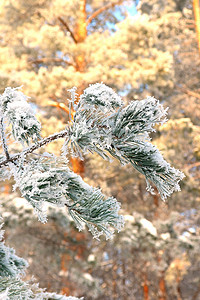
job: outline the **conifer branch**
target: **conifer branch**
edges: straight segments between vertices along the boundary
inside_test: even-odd
[[[40,135],[41,124],[36,119],[33,112],[27,102],[27,97],[16,89],[7,88],[1,97],[1,109],[4,114],[1,121],[4,149],[7,158],[0,162],[0,167],[7,165],[11,161],[17,166],[10,165],[10,171],[16,182],[15,187],[19,188],[23,197],[32,205],[42,223],[47,221],[44,203],[50,203],[61,207],[66,206],[77,227],[81,230],[86,226],[97,239],[102,233],[109,239],[117,228],[119,232],[123,225],[123,218],[118,213],[120,206],[116,199],[102,194],[100,189],[96,189],[86,184],[81,177],[70,170],[66,165],[66,161],[43,156],[29,161],[24,159],[27,155],[55,140],[66,137],[62,150],[64,155],[68,153],[68,149],[70,144],[72,156],[78,156],[82,159],[82,155],[88,152],[96,152],[105,159],[109,159],[109,154],[123,163],[130,163],[142,174],[146,177],[147,185],[147,190],[152,191],[151,183],[155,184],[163,200],[173,192],[180,190],[179,182],[184,176],[180,171],[173,168],[163,158],[156,147],[150,143],[149,133],[154,131],[154,125],[166,121],[166,110],[153,96],[140,101],[133,101],[125,108],[121,98],[110,88],[103,84],[97,84],[89,86],[80,97],[78,105],[76,105],[75,89],[70,90],[72,94],[69,109],[73,108],[75,114],[72,122],[68,124],[65,130],[42,139]],[[10,157],[6,150],[3,122],[4,115],[12,126],[12,133],[14,138],[23,145],[31,140],[36,142],[19,153]],[[16,162],[20,158],[20,163]]]
[[[93,19],[97,17],[98,15],[107,10],[121,4],[123,1],[124,0],[120,0],[114,3],[109,3],[106,5],[98,9],[94,12],[92,14],[87,20],[86,22],[86,26],[87,26],[91,23]]]
[[[74,34],[68,25],[65,21],[65,20],[62,19],[64,18],[58,17],[58,19],[67,30],[70,34],[75,43],[77,43],[77,41],[74,35]]]

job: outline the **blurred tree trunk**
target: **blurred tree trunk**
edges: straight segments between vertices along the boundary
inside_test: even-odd
[[[198,300],[198,297],[200,293],[200,281],[199,283],[196,291],[191,299],[192,300]]]
[[[144,300],[150,300],[149,295],[149,288],[148,283],[147,270],[145,270],[143,274],[143,294]]]
[[[159,284],[159,300],[166,300],[167,298],[166,290],[165,279],[165,272],[163,269],[160,273]],[[157,257],[158,262],[158,266],[160,263],[162,258],[163,252],[164,251],[160,251],[159,255],[158,253],[158,259]]]
[[[126,263],[124,259],[122,261],[122,277],[123,275],[122,280],[122,299],[125,300],[126,300],[127,295],[126,294],[126,277],[127,279],[126,270]]]
[[[8,195],[9,194],[11,193],[12,189],[12,188],[11,184],[7,183],[4,185],[4,194]]]
[[[166,289],[164,275],[164,271],[161,272],[161,277],[159,281],[159,289],[160,295],[159,300],[164,300],[168,299],[166,297]]]
[[[112,299],[116,299],[118,298],[117,291],[117,272],[116,274],[117,270],[117,264],[114,258],[113,260],[112,275]]]
[[[74,29],[74,40],[77,44],[80,43],[84,42],[87,36],[87,29],[86,20],[87,16],[86,11],[86,0],[80,0],[79,13],[76,25]],[[84,177],[85,168],[83,160],[81,160],[78,158],[71,158],[70,160],[71,162],[73,171],[78,174],[82,177]],[[75,57],[76,71],[79,72],[83,73],[85,70],[86,65],[85,54],[81,53]],[[79,97],[83,92],[85,86],[84,82],[80,82],[80,84],[77,91]]]
[[[199,0],[193,0],[193,8],[194,12],[195,24],[197,36],[197,39],[199,51],[200,54],[200,9]]]
[[[177,287],[177,296],[178,294],[177,300],[182,300],[181,290],[180,285],[181,280],[181,276],[180,276],[178,268],[177,269],[177,275],[176,279]]]
[[[155,209],[154,212],[154,219],[157,219],[159,215],[159,199],[160,201],[157,189],[155,187],[155,194],[151,196],[153,196],[153,201]]]

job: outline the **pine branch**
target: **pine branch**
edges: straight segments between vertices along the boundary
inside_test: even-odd
[[[184,174],[172,167],[164,159],[157,148],[150,143],[149,133],[155,130],[153,125],[165,122],[167,110],[163,108],[159,101],[152,97],[139,101],[132,101],[127,107],[123,107],[121,100],[118,95],[114,93],[114,91],[103,84],[95,84],[86,89],[81,97],[74,117],[74,121],[69,128],[69,136],[65,144],[68,146],[70,138],[71,151],[72,155],[77,155],[80,157],[88,152],[95,152],[105,159],[109,159],[109,154],[120,161],[122,164],[131,163],[133,167],[146,177],[147,187],[148,191],[153,192],[153,188],[151,187],[151,183],[155,184],[162,198],[165,199],[175,191],[180,191],[179,182],[184,178]],[[66,147],[64,143],[63,152],[65,153]]]
[[[16,166],[11,166],[11,172],[22,194],[36,210],[41,221],[46,222],[46,216],[43,209],[44,202],[67,207],[78,228],[82,230],[85,224],[97,239],[103,232],[107,238],[111,237],[115,229],[120,230],[123,225],[123,218],[117,214],[121,205],[112,197],[106,198],[99,189],[92,188],[83,181],[81,177],[74,173],[59,159],[42,158],[25,161],[23,157],[59,138],[66,138],[63,148],[63,154],[66,154],[70,143],[73,156],[81,156],[88,151],[97,153],[106,159],[111,155],[116,158],[123,164],[130,163],[141,173],[146,177],[147,189],[152,192],[150,183],[154,183],[164,200],[171,193],[180,189],[179,182],[184,176],[180,171],[173,168],[165,161],[157,148],[150,143],[149,133],[155,130],[153,125],[166,122],[166,110],[153,96],[140,101],[132,101],[125,107],[120,97],[110,88],[103,84],[97,84],[89,86],[80,97],[78,104],[76,104],[75,88],[71,90],[70,113],[71,105],[75,112],[73,122],[69,123],[66,129],[41,140],[38,134],[40,127],[32,111],[28,109],[27,97],[14,89],[7,88],[1,97],[1,109],[14,128],[14,138],[18,141],[38,138],[36,143],[19,153],[12,156],[8,156],[0,162],[0,167],[4,166],[13,161]],[[22,159],[18,167],[15,161],[20,158]]]
[[[92,14],[87,20],[86,22],[86,26],[87,26],[91,23],[93,19],[97,17],[98,15],[107,10],[121,4],[123,1],[124,0],[120,0],[114,3],[109,3],[106,5],[98,9],[93,13]]]
[[[100,235],[105,234],[106,238],[111,238],[116,228],[119,232],[124,224],[122,216],[118,215],[120,205],[114,197],[107,197],[102,193],[100,189],[94,188],[84,182],[81,177],[70,170],[66,165],[66,161],[58,158],[40,157],[39,159],[28,162],[22,171],[18,168],[13,174],[16,182],[15,187],[19,187],[22,195],[34,208],[41,222],[45,223],[47,220],[44,204],[47,203],[62,207],[66,206],[78,229],[83,230],[85,224],[97,240]]]
[[[77,41],[74,35],[74,34],[68,25],[65,21],[65,20],[62,19],[64,18],[58,17],[58,19],[67,30],[70,34],[75,43],[77,43]]]

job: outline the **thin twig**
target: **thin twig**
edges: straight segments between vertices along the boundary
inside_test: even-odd
[[[109,3],[106,5],[98,9],[93,13],[92,14],[87,20],[86,25],[87,26],[91,23],[93,19],[97,17],[100,13],[104,12],[104,11],[114,7],[117,5],[120,5],[123,1],[124,0],[120,0],[114,3]]]
[[[72,31],[69,27],[67,23],[60,17],[58,17],[58,19],[67,30],[70,34],[75,43],[77,43],[77,41],[75,37],[73,32]]]
[[[58,62],[62,63],[62,62],[68,65],[76,67],[75,66],[73,63],[66,60],[62,58],[52,57],[43,57],[45,58],[40,58],[28,61],[31,63],[36,64],[44,63],[53,62]]]
[[[24,150],[20,153],[16,154],[11,157],[10,156],[5,159],[4,161],[0,162],[0,167],[1,167],[8,164],[9,162],[13,162],[18,159],[21,157],[19,156],[24,156],[31,153],[39,148],[40,148],[45,145],[51,142],[60,138],[63,138],[68,135],[69,132],[66,130],[64,130],[60,132],[49,136],[50,137],[45,138],[41,140],[29,147]]]
[[[0,124],[0,134],[2,142],[3,149],[7,159],[8,160],[10,159],[10,155],[9,154],[7,145],[6,140],[4,126],[4,119],[5,118],[1,117]]]
[[[184,91],[184,93],[197,98],[200,99],[200,94],[196,92],[189,90],[186,88],[181,88],[177,86],[177,89],[181,90],[183,93]]]

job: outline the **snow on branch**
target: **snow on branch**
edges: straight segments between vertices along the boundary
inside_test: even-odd
[[[73,106],[73,117],[67,125],[65,130],[42,139],[40,135],[41,124],[37,121],[31,108],[27,102],[27,97],[17,89],[7,88],[0,98],[0,135],[2,148],[4,153],[0,154],[0,176],[3,181],[13,175],[16,182],[14,188],[18,187],[22,194],[34,208],[42,222],[47,221],[45,207],[48,205],[65,206],[79,230],[83,230],[86,225],[95,238],[99,239],[100,235],[104,234],[107,239],[112,237],[115,230],[120,231],[124,224],[124,218],[119,215],[120,203],[114,198],[105,196],[100,189],[94,188],[84,182],[82,178],[73,172],[66,166],[67,162],[66,158],[57,158],[48,153],[44,156],[40,155],[33,156],[37,150],[51,142],[60,138],[66,138],[62,149],[65,157],[70,150],[72,155],[81,157],[88,152],[96,152],[105,159],[116,158],[123,164],[129,163],[146,177],[147,189],[153,193],[152,183],[156,186],[163,200],[175,191],[180,190],[179,181],[184,177],[183,173],[170,166],[164,159],[157,148],[151,144],[149,133],[155,131],[154,126],[166,121],[166,111],[156,98],[150,97],[140,101],[132,101],[125,107],[120,97],[110,88],[103,84],[98,83],[88,87],[81,96],[77,105],[75,89],[71,89],[71,101],[69,109]],[[17,299],[52,299],[75,300],[79,298],[62,296],[52,293],[47,293],[36,284],[29,282],[25,282],[21,279],[21,275],[27,266],[27,262],[15,255],[14,250],[6,246],[2,240],[4,234],[0,229],[0,299],[12,300]],[[16,154],[10,154],[7,139],[8,125],[12,125],[12,134],[15,140],[23,145],[27,143],[28,147]]]
[[[74,117],[74,122],[68,128],[69,132],[69,136],[63,147],[63,152],[67,153],[67,149],[70,145],[72,155],[81,157],[88,152],[96,152],[105,159],[109,159],[109,154],[119,160],[122,164],[126,163],[130,163],[141,173],[146,177],[148,191],[154,192],[151,183],[156,186],[162,198],[165,199],[175,191],[180,191],[179,181],[183,179],[184,174],[170,166],[164,159],[157,148],[150,143],[149,133],[155,130],[154,125],[165,122],[167,110],[163,108],[159,101],[152,97],[139,101],[133,101],[126,107],[124,107],[120,97],[109,88],[103,84],[95,84],[86,89],[81,97]]]
[[[41,126],[35,117],[27,102],[27,97],[17,89],[7,88],[0,97],[1,125],[1,141],[3,145],[5,155],[0,156],[0,172],[5,174],[4,179],[12,174],[21,193],[36,210],[41,221],[46,222],[45,203],[60,206],[65,206],[80,231],[86,226],[97,239],[102,233],[108,238],[112,237],[115,230],[120,231],[123,225],[123,218],[119,214],[120,205],[115,198],[103,195],[100,189],[93,188],[84,182],[81,177],[71,172],[61,158],[46,158],[39,156],[33,159],[30,154],[58,138],[66,138],[63,148],[63,155],[67,154],[70,149],[73,156],[78,156],[82,158],[84,153],[91,152],[96,152],[105,159],[116,158],[123,164],[129,163],[146,177],[148,191],[153,191],[152,183],[156,186],[163,200],[172,193],[180,189],[179,182],[184,176],[180,171],[173,168],[164,159],[158,150],[150,141],[149,133],[155,130],[153,125],[165,122],[167,109],[163,108],[159,101],[152,97],[139,101],[132,101],[125,108],[121,98],[111,89],[101,82],[87,87],[80,97],[80,101],[76,104],[75,88],[71,90],[71,101],[74,111],[74,119],[67,125],[65,130],[42,139],[39,134]],[[4,117],[11,124],[14,138],[21,143],[34,141],[35,143],[26,148],[22,152],[13,155],[9,154],[6,139]]]
[[[85,224],[87,226],[95,238],[97,238],[104,233],[107,238],[111,238],[114,231],[114,229],[121,230],[123,223],[123,217],[118,215],[120,205],[117,200],[111,197],[106,198],[99,189],[94,188],[85,183],[80,176],[74,173],[61,162],[61,160],[52,158],[41,158],[28,164],[27,164],[25,168],[15,173],[16,185],[20,190],[22,194],[35,209],[41,221],[46,222],[45,210],[44,209],[45,203],[48,203],[59,206],[67,206],[69,213],[75,222],[79,230],[83,230]]]
[[[3,225],[2,223],[2,219],[0,219],[0,299],[11,300],[21,299],[50,300],[79,300],[77,299],[83,300],[83,298],[78,298],[69,296],[69,297],[61,295],[54,293],[49,293],[39,287],[33,280],[26,282],[20,278],[25,274],[25,270],[28,266],[28,262],[22,258],[17,256],[14,249],[9,247],[4,244],[3,237],[4,233],[1,229]]]
[[[17,90],[20,88],[12,88],[8,87],[0,97],[0,107],[1,113],[8,121],[12,126],[12,131],[13,137],[24,145],[24,143],[29,144],[30,140],[36,141],[40,136],[41,125],[36,119],[34,115],[33,111],[30,106],[27,102],[28,97],[27,97],[21,92]]]
[[[4,277],[8,276],[11,277],[15,277],[21,274],[24,274],[24,271],[28,264],[24,259],[17,256],[16,257],[15,250],[12,248],[6,247],[3,241],[3,236],[4,232],[1,229],[3,225],[2,223],[1,223],[0,228],[0,277]],[[0,219],[0,221],[2,222],[2,219]]]

